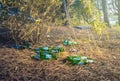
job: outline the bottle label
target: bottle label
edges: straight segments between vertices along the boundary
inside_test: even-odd
[[[44,55],[47,57],[44,58],[48,59],[51,59],[52,57],[52,55],[48,54]]]
[[[47,47],[43,47],[43,50],[47,51],[49,48]]]

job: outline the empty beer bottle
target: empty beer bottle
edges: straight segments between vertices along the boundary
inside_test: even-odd
[[[61,46],[57,46],[50,49],[52,50],[49,50],[53,53],[63,52],[64,50],[65,49]]]
[[[40,55],[41,52],[40,51],[36,51],[34,52],[38,55]]]
[[[40,58],[43,59],[47,60],[46,55],[50,53],[41,51],[40,54]]]
[[[44,59],[47,60],[48,60],[52,59],[52,55],[50,54],[45,54],[45,55]]]
[[[34,51],[49,51],[50,49],[50,47],[38,47],[40,48],[35,48]]]
[[[50,54],[52,55],[52,59],[57,60],[57,54]]]
[[[85,60],[89,58],[85,56],[81,56],[81,60]]]
[[[64,50],[65,49],[61,46],[56,46],[56,50],[58,50],[58,52],[63,52]]]
[[[40,51],[40,48],[35,48],[34,51],[37,52],[35,51]]]
[[[87,64],[87,62],[88,58],[85,56],[81,56],[81,61],[77,64],[83,65]]]
[[[57,55],[49,52],[41,52],[40,55],[41,59],[48,60],[53,59],[57,59]]]
[[[34,59],[40,60],[40,55],[36,55],[31,57]]]
[[[65,39],[63,44],[66,45],[71,45],[73,43],[70,41]]]
[[[76,65],[80,62],[81,59],[80,56],[68,56],[68,60],[71,64]]]
[[[48,47],[40,47],[39,49],[43,51],[49,51],[51,49]]]
[[[53,49],[52,48],[51,53],[58,53],[59,51],[55,49]]]
[[[66,45],[77,45],[79,43],[77,42],[70,41],[65,39],[63,44]]]

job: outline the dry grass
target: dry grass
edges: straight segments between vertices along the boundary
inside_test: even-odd
[[[21,51],[13,49],[5,48],[1,48],[0,51],[0,80],[3,81],[119,81],[120,79],[120,67],[119,69],[120,63],[120,56],[119,58],[120,50],[120,46],[119,37],[113,40],[112,37],[108,40],[104,39],[98,40],[96,36],[90,31],[64,27],[51,27],[50,29],[51,31],[43,34],[40,42],[36,45],[35,45],[31,47],[46,46],[51,46],[62,45],[62,43],[65,37],[66,38],[72,40],[78,41],[79,43],[79,45],[68,46],[64,46],[65,50],[66,51],[60,54],[61,57],[57,60],[38,61],[33,59],[31,59],[31,55],[34,55],[34,52],[26,49]],[[69,55],[84,55],[96,60],[97,62],[92,64],[71,66],[66,64],[63,59]],[[70,51],[74,48],[78,50],[78,52],[72,52]],[[115,33],[112,36],[116,36],[115,32],[112,30]],[[47,35],[50,35],[50,37],[47,37]],[[44,29],[47,30],[47,29],[48,28]]]

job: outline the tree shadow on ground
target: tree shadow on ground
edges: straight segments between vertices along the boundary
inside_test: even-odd
[[[15,44],[15,42],[10,36],[10,30],[9,29],[4,27],[0,27],[0,48],[6,47],[10,44]]]

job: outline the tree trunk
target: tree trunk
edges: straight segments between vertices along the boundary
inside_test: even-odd
[[[108,26],[110,27],[110,25],[108,17],[107,6],[106,0],[102,0],[102,8],[104,16],[104,21],[107,25]]]
[[[118,23],[120,26],[120,0],[118,0],[118,6],[117,4],[118,8]]]
[[[68,2],[67,0],[61,0],[63,1],[63,5],[65,16],[66,20],[65,25],[70,25],[70,21],[68,9],[68,4],[67,6]]]

